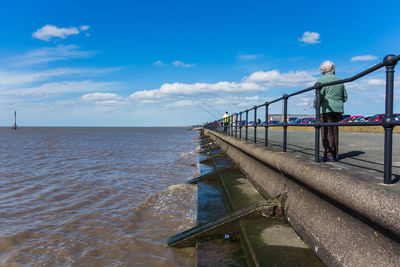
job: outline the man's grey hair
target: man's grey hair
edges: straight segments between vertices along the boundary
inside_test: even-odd
[[[320,66],[319,69],[322,74],[325,74],[327,72],[335,72],[336,68],[334,63],[328,60],[324,61]]]

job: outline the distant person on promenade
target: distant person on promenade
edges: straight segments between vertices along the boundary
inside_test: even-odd
[[[237,113],[232,113],[232,126],[233,124],[232,130],[235,131],[236,129],[237,117]]]
[[[229,118],[228,112],[226,112],[223,116],[224,134],[225,133],[227,133],[227,131],[230,119]]]
[[[338,85],[326,86],[321,89],[320,108],[320,118],[321,122],[328,123],[338,122],[342,119],[342,115],[344,112],[344,103],[347,99],[347,93],[344,84],[336,84]],[[321,133],[324,150],[324,155],[321,161],[333,162],[338,160],[339,142],[339,131],[338,126],[327,126],[325,127],[321,127]],[[318,82],[325,83],[340,80],[335,74],[336,69],[334,63],[328,60],[321,64],[319,69],[323,76],[319,78]],[[314,108],[316,108],[316,98],[314,98]]]

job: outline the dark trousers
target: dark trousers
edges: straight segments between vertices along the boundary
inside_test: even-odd
[[[224,122],[224,133],[227,133],[228,127],[228,122]]]
[[[330,157],[332,156],[338,159],[339,143],[339,131],[338,126],[324,126],[326,127],[321,127],[321,133],[323,146],[325,151],[324,152],[324,157]],[[342,117],[341,113],[334,112],[331,112],[320,115],[320,118],[321,122],[328,123],[339,122],[342,118]]]

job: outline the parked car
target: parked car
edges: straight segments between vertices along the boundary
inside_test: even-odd
[[[307,118],[303,119],[303,121],[299,124],[303,124],[312,123],[310,122],[314,120],[315,122],[315,118]]]
[[[289,122],[288,120],[289,124],[293,124],[297,119],[297,117],[289,117]]]
[[[367,120],[365,121],[378,121],[378,122],[383,120],[384,116],[384,114],[377,114],[373,116],[372,116]],[[396,114],[398,113],[394,114],[393,113],[393,118],[396,120],[400,120],[400,114]]]
[[[353,116],[346,118],[341,120],[341,121],[338,122],[342,123],[349,122],[353,122],[357,119],[363,116]]]
[[[360,116],[360,117],[355,119],[354,122],[361,122],[361,120],[362,120],[366,117],[364,116]]]
[[[304,122],[309,120],[311,118],[299,118],[292,124],[300,124],[304,123]]]
[[[382,121],[384,116],[384,114],[377,114],[375,115],[368,119],[370,120],[367,121]]]
[[[267,123],[270,125],[281,125],[282,123],[278,120],[272,120]]]
[[[375,115],[367,115],[359,119],[359,122],[367,122],[370,118],[374,116]]]

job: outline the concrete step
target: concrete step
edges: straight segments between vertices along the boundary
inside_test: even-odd
[[[221,236],[225,236],[226,232],[233,236],[234,233],[238,233],[239,227],[239,221],[245,218],[250,217],[258,217],[265,216],[272,213],[275,208],[276,208],[276,204],[264,200],[264,201],[254,203],[241,209],[209,222],[195,227],[180,233],[171,237],[168,242],[169,246],[177,247],[181,247],[194,246],[197,239],[204,237]]]
[[[222,168],[216,169],[216,170],[202,175],[198,177],[192,179],[184,183],[190,184],[194,184],[207,179],[211,178],[219,173],[236,168],[233,166],[227,166]]]
[[[187,183],[197,183],[198,189],[198,223],[195,227],[171,237],[167,245],[177,247],[196,246],[197,255],[196,260],[197,266],[324,266],[321,262],[285,221],[284,218],[275,218],[280,204],[275,200],[265,200],[238,168],[232,167],[232,163],[228,158],[220,156],[218,151],[213,151],[212,155],[218,155],[200,163],[201,171],[208,170],[208,172],[199,177],[193,179]]]
[[[224,239],[199,239],[196,244],[196,267],[211,266],[209,267],[218,266],[250,266],[250,264],[244,251],[243,251],[240,239],[231,240],[233,239],[226,240]]]
[[[248,255],[251,257],[255,266],[302,266],[306,267],[311,266],[316,267],[321,266],[325,266],[322,262],[297,234],[283,218],[249,218],[240,222],[240,228],[243,243]]]
[[[255,218],[248,217],[241,219],[239,223],[242,243],[251,264],[255,266],[325,266],[322,262],[289,225],[283,217],[278,218],[273,216],[276,212],[272,212],[262,217]],[[218,173],[219,179],[227,200],[229,211],[234,212],[252,204],[264,200],[264,197],[260,194],[243,174],[239,169],[234,170],[229,170]],[[276,208],[280,204],[275,200]]]
[[[256,202],[265,201],[265,199],[258,192],[240,170],[236,169],[227,169],[226,171],[218,173],[220,180],[221,185],[224,190],[230,210],[235,211],[252,204]],[[279,204],[275,199],[274,203]]]

